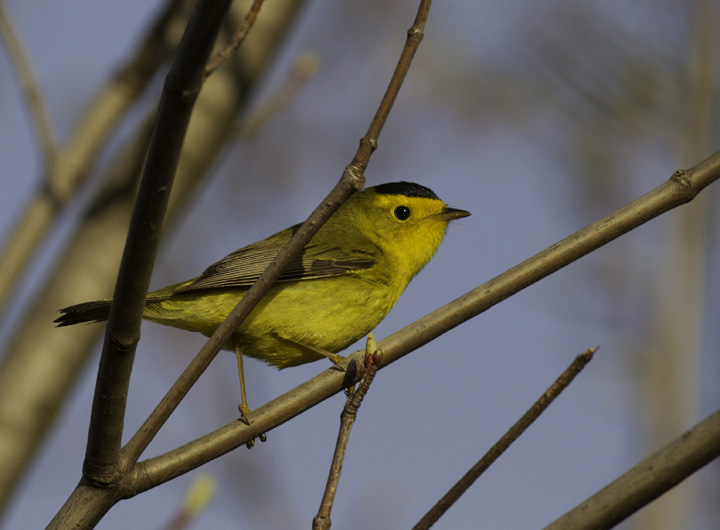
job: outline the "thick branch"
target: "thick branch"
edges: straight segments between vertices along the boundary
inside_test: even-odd
[[[0,462],[0,510],[3,508],[17,480],[41,442],[90,348],[97,340],[99,329],[78,326],[69,333],[62,333],[48,324],[54,319],[57,308],[66,305],[80,294],[96,298],[107,297],[114,284],[132,202],[116,198],[115,204],[83,223],[68,249],[71,258],[63,260],[53,269],[51,279],[42,284],[21,325],[17,326],[0,363]],[[13,289],[62,204],[71,197],[121,116],[143,90],[169,52],[166,29],[170,19],[177,20],[177,0],[172,0],[151,26],[136,51],[94,99],[67,146],[58,155],[52,173],[47,174],[37,195],[31,199],[4,246],[0,258],[0,308]],[[115,157],[108,173],[113,174],[128,167],[134,176],[140,173],[133,163],[133,155],[123,152]],[[147,138],[143,146],[142,160],[147,147]]]
[[[195,9],[178,49],[177,56],[167,77],[163,94],[159,106],[121,264],[108,322],[95,391],[84,471],[86,478],[92,482],[106,483],[115,481],[121,475],[120,451],[127,392],[136,347],[140,333],[140,324],[151,274],[160,239],[167,205],[189,120],[202,84],[203,70],[230,2],[201,2]]]
[[[675,441],[654,453],[594,495],[549,525],[543,530],[600,530],[612,528],[635,512],[678,484],[693,473],[720,456],[720,410],[692,428]]]
[[[126,472],[120,449],[128,387],[146,294],[172,185],[190,117],[201,88],[204,67],[230,2],[200,2],[195,8],[179,46],[176,58],[166,80],[150,143],[111,307],[95,391],[82,481],[50,524],[49,528],[59,528],[67,524],[93,526],[118,499],[120,491],[114,486]],[[94,515],[88,519],[86,512]]]
[[[134,201],[136,184],[148,142],[138,138],[146,134],[145,119],[136,132],[131,135],[133,147],[128,154],[124,148],[117,150],[109,166],[109,181],[93,204],[58,264],[39,288],[25,319],[15,332],[0,365],[0,451],[0,507],[8,498],[15,484],[39,447],[84,363],[93,350],[102,326],[77,326],[59,329],[48,324],[57,316],[57,309],[82,299],[106,298],[112,293]],[[304,4],[300,1],[266,5],[261,25],[257,25],[251,37],[252,46],[242,49],[231,59],[235,67],[219,70],[206,81],[193,114],[170,200],[168,217],[178,217],[197,196],[198,186],[233,133],[235,121],[247,102],[246,96],[270,64]],[[234,24],[246,14],[238,7],[233,14]],[[137,156],[135,144],[143,144],[143,153]],[[118,85],[112,92],[121,91]]]

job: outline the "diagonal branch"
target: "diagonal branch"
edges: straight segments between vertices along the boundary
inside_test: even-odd
[[[432,0],[422,0],[412,27],[408,31],[408,36],[399,60],[390,82],[377,111],[365,136],[361,140],[360,146],[353,160],[350,165],[359,173],[364,173],[371,154],[377,147],[377,140],[398,94],[418,47],[424,36],[424,29]]]
[[[348,389],[348,396],[341,415],[339,431],[325,489],[317,515],[313,518],[312,525],[313,530],[329,530],[331,523],[330,515],[337,491],[340,477],[348,446],[351,431],[357,417],[357,413],[382,361],[382,352],[378,349],[372,332],[367,336],[363,375],[357,388]]]
[[[230,57],[231,53],[241,45],[247,36],[255,21],[262,6],[264,0],[254,0],[242,24],[228,44],[209,61],[205,68],[205,77],[210,75],[226,60]]]
[[[667,211],[691,200],[708,185],[720,178],[720,151],[689,170],[676,171],[670,179],[645,195],[572,235],[379,342],[378,346],[383,352],[383,366],[391,363],[548,275]],[[345,361],[346,372],[329,369],[285,394],[256,409],[252,425],[235,421],[168,453],[140,462],[126,486],[126,496],[131,496],[171,479],[224,454],[265,432],[269,431],[358,381],[362,374],[361,352],[356,352]]]
[[[411,530],[429,530],[467,490],[509,447],[550,405],[568,386],[592,359],[597,348],[591,348],[578,355],[573,362],[539,398],[533,405],[483,456],[426,514]]]
[[[543,529],[545,530],[601,530],[613,527],[681,482],[693,473],[720,456],[720,410],[716,412],[686,432],[675,441],[652,454],[604,488]]]

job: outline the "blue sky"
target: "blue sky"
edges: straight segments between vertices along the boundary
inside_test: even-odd
[[[399,180],[416,181],[433,189],[447,204],[472,211],[473,216],[453,223],[436,257],[414,281],[374,334],[379,340],[660,184],[687,161],[683,142],[687,101],[679,81],[657,73],[689,62],[692,55],[685,10],[668,2],[577,7],[571,2],[478,2],[458,0],[434,4],[422,45],[366,173],[368,185]],[[674,211],[531,287],[379,373],[355,424],[332,518],[336,528],[409,528],[493,444],[582,350],[601,344],[597,357],[541,419],[475,484],[435,528],[541,528],[605,485],[650,452],[683,433],[653,436],[651,391],[643,378],[652,369],[653,311],[665,301],[656,290],[663,271],[667,235],[681,218]],[[182,221],[172,227],[163,242],[151,284],[155,288],[192,277],[229,252],[302,220],[338,179],[364,133],[383,92],[415,12],[414,2],[368,3],[310,1],[254,100],[261,101],[279,85],[298,56],[310,50],[320,58],[320,69],[284,109],[255,134],[232,147]],[[320,502],[344,397],[336,396],[268,434],[268,442],[248,451],[242,447],[202,468],[218,480],[218,497],[197,522],[195,528],[292,528],[308,526]],[[66,140],[84,107],[132,47],[160,2],[90,2],[34,4],[7,2],[34,63],[60,142]],[[9,529],[45,526],[80,479],[98,353],[91,360],[4,519]],[[4,192],[0,197],[0,233],[4,238],[41,177],[37,148],[5,50],[0,53],[0,152]],[[129,433],[141,423],[204,340],[199,336],[145,322],[131,385],[126,426]],[[235,419],[239,393],[232,356],[221,353],[151,445],[146,455],[165,451]],[[197,471],[113,507],[99,528],[163,528]],[[253,360],[246,364],[250,405],[264,403],[327,368],[320,362],[280,372]],[[710,500],[719,485],[706,469],[687,490],[693,493],[692,528],[711,528]],[[717,407],[720,397],[711,375],[701,376],[690,388],[698,403],[683,426],[687,429]],[[699,356],[707,374],[718,375],[716,331],[704,331]],[[717,282],[707,281],[705,295],[706,322],[717,318]],[[20,287],[25,306],[44,269],[39,264]],[[710,213],[706,226],[709,242],[718,229],[718,215]],[[707,246],[707,271],[718,264],[716,244]],[[707,189],[709,212],[718,204],[718,191]],[[92,171],[91,181],[103,173],[107,156]],[[6,321],[0,330],[4,343],[13,331]],[[626,80],[627,72],[645,73],[635,84]],[[53,256],[57,245],[51,244],[44,255]]]

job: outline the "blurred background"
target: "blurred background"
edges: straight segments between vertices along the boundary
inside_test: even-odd
[[[352,435],[331,520],[338,529],[409,528],[500,437],[581,351],[601,344],[595,359],[556,402],[469,491],[434,528],[541,528],[718,408],[720,393],[719,189],[714,184],[691,203],[669,213],[527,289],[380,372],[364,402]],[[383,338],[664,182],[675,169],[693,166],[718,149],[719,5],[711,0],[608,1],[603,3],[450,0],[433,5],[424,39],[366,173],[367,185],[407,179],[431,187],[447,204],[472,211],[473,216],[453,223],[437,256],[414,281],[374,335]],[[192,165],[209,150],[190,140],[185,167],[202,167],[208,179],[188,191],[167,227],[151,283],[153,289],[198,275],[208,265],[232,251],[304,219],[336,182],[371,121],[415,16],[416,1],[274,2],[267,0],[243,60],[227,69],[244,92],[222,127],[231,131],[213,159]],[[92,276],[56,297],[47,295],[53,272],[66,262],[69,270],[105,268],[109,279],[117,273],[116,256],[86,241],[69,257],[64,249],[93,215],[128,185],[116,173],[130,158],[132,141],[157,103],[168,61],[165,55],[87,165],[70,199],[61,202],[31,261],[13,280],[0,320],[0,344],[8,366],[22,349],[40,349],[40,338],[59,347],[77,332],[95,345],[79,371],[27,470],[21,476],[0,523],[4,528],[38,528],[47,524],[79,481],[99,353],[101,325],[54,329],[51,318],[60,307],[113,293]],[[207,472],[217,481],[217,495],[192,528],[309,528],[324,487],[345,396],[336,396],[268,434],[267,443],[239,449],[198,470],[113,507],[98,528],[162,528],[174,517],[192,480]],[[168,6],[165,1],[34,3],[6,0],[4,8],[24,42],[50,115],[59,151],[66,150],[81,123],[100,114],[88,110]],[[42,153],[7,47],[0,52],[0,236],[7,243],[53,167]],[[131,383],[126,423],[129,438],[204,342],[202,337],[145,322]],[[143,456],[160,454],[236,419],[239,393],[233,355],[220,354]],[[629,529],[715,529],[720,516],[720,468],[716,461],[619,527]],[[256,361],[246,363],[250,406],[259,406],[327,368],[320,362],[279,372]],[[267,19],[290,4],[298,7],[276,33],[271,62],[252,63]],[[38,370],[67,363],[48,347],[50,361],[39,361]],[[317,63],[317,70],[295,88],[299,68]],[[165,27],[168,43],[180,35],[182,24]],[[6,417],[19,405],[5,398]],[[211,118],[204,126],[213,131],[222,126]]]

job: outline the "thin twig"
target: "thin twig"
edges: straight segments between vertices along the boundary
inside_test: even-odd
[[[681,482],[693,473],[720,456],[720,409],[693,427],[676,440],[651,455],[604,488],[543,529],[545,530],[605,530],[613,527]]]
[[[678,171],[667,181],[652,191],[615,212],[550,247],[531,258],[381,341],[379,345],[383,352],[383,366],[391,363],[548,275],[665,212],[689,201],[712,182],[720,178],[720,151],[687,171]],[[350,356],[345,363],[346,372],[329,369],[254,411],[252,426],[236,421],[199,438],[177,449],[142,462],[127,485],[127,491],[130,496],[156,486],[234,449],[261,433],[269,431],[358,381],[362,373],[356,369],[359,353]]]
[[[408,37],[393,75],[374,118],[366,134],[361,140],[359,148],[351,164],[354,170],[362,174],[365,170],[371,154],[377,147],[377,141],[399,92],[419,45],[423,38],[425,25],[431,4],[431,0],[422,0],[412,27],[408,31]]]
[[[378,350],[373,334],[369,333],[367,340],[364,364],[364,372],[357,389],[348,391],[348,398],[341,414],[341,421],[335,449],[324,493],[318,513],[313,520],[312,526],[313,530],[329,530],[331,522],[330,515],[338,485],[346,452],[351,430],[357,416],[357,413],[382,362],[382,351]]]
[[[229,43],[209,61],[205,68],[205,77],[211,75],[223,62],[229,58],[233,51],[239,47],[245,39],[253,25],[262,6],[264,0],[254,0],[252,5],[239,29],[238,29]]]
[[[464,493],[480,476],[547,408],[554,400],[572,381],[591,360],[597,348],[591,348],[577,356],[573,362],[532,406],[450,490],[439,500],[413,528],[413,530],[428,530]]]
[[[4,39],[9,55],[17,73],[20,85],[32,117],[39,145],[47,170],[51,171],[57,155],[57,149],[52,122],[40,85],[35,75],[30,58],[23,44],[22,39],[13,22],[4,0],[0,0],[0,34]]]
[[[137,459],[219,351],[279,276],[295,255],[299,253],[329,217],[354,193],[364,187],[365,177],[357,168],[366,168],[373,150],[364,151],[362,142],[352,162],[345,169],[339,181],[333,189],[312,213],[224,321],[217,329],[125,447],[126,457],[132,461]],[[384,125],[393,102],[402,83],[419,40],[414,38],[407,41],[399,64],[390,81],[389,87],[371,124],[366,138],[370,136],[372,145],[377,145],[377,138]],[[429,6],[429,0],[423,0],[417,18],[423,26]],[[249,432],[254,432],[256,425],[246,426]],[[256,410],[250,417],[257,418],[258,414]],[[265,432],[255,432],[254,437]]]

